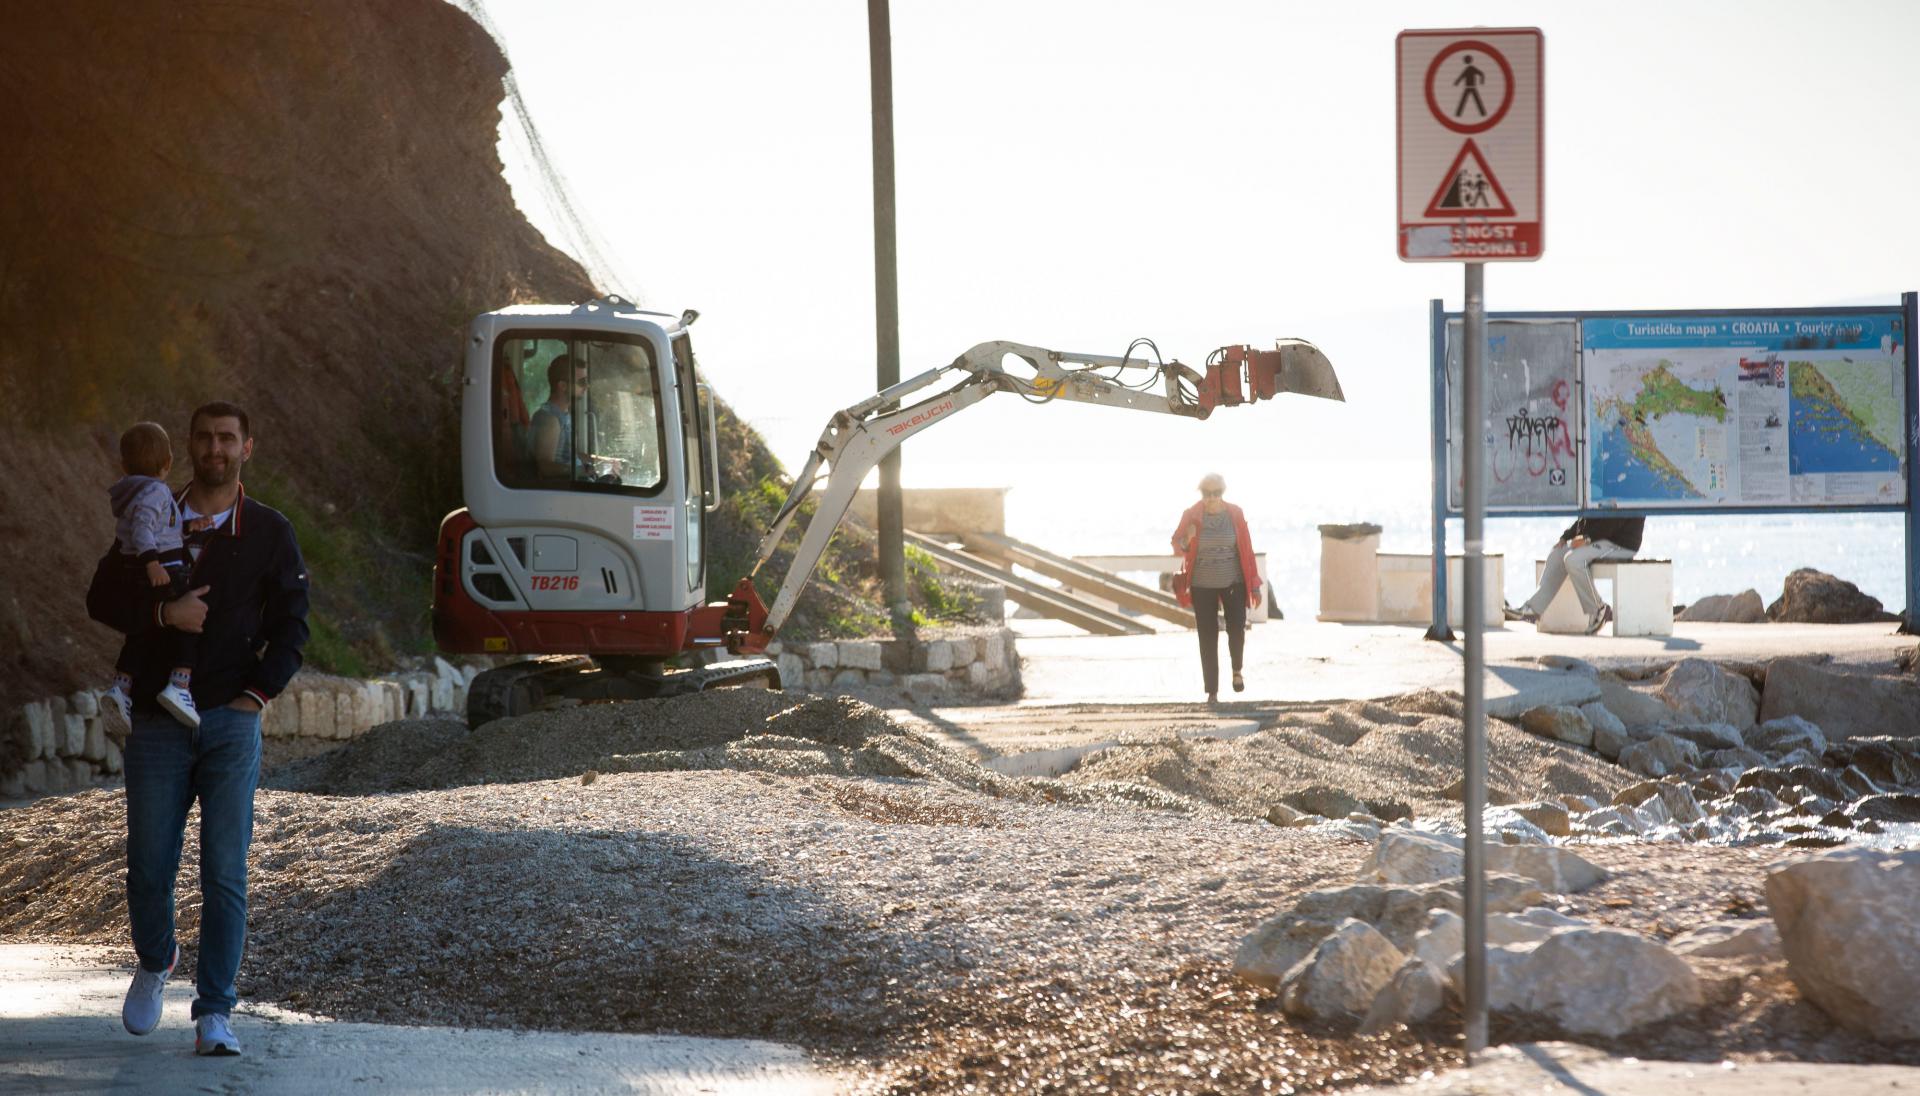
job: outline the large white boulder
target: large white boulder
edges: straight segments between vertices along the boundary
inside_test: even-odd
[[[1540,945],[1536,943],[1521,943],[1498,945],[1490,943],[1485,949],[1486,967],[1486,1002],[1489,1010],[1504,1011],[1525,1008],[1528,992],[1528,983],[1525,975],[1533,953]],[[1456,996],[1464,1000],[1466,993],[1466,968],[1464,952],[1457,954],[1448,971],[1449,981]]]
[[[1558,704],[1536,706],[1526,711],[1521,717],[1521,727],[1529,733],[1540,737],[1584,747],[1591,745],[1594,737],[1594,729],[1581,707]]]
[[[1374,850],[1360,870],[1360,878],[1390,883],[1421,884],[1462,876],[1464,856],[1462,838],[1397,827],[1383,832]]]
[[[1667,943],[1676,954],[1706,958],[1738,958],[1771,960],[1783,957],[1779,929],[1772,920],[1761,918],[1720,920],[1706,924],[1675,937]]]
[[[1798,715],[1787,715],[1764,722],[1746,737],[1748,746],[1767,754],[1777,756],[1804,749],[1815,755],[1823,753],[1827,746],[1826,736],[1817,725]]]
[[[1837,673],[1794,660],[1780,659],[1770,662],[1758,719],[1769,723],[1784,716],[1797,715],[1815,723],[1831,743],[1855,737],[1883,735],[1912,735],[1920,725],[1920,686],[1891,678]]]
[[[1597,679],[1601,694],[1598,702],[1608,710],[1626,727],[1655,726],[1682,721],[1673,709],[1650,691],[1635,687],[1610,674],[1603,674]]]
[[[1427,1018],[1440,1009],[1445,1002],[1449,982],[1441,971],[1417,956],[1407,958],[1395,972],[1388,985],[1377,994],[1359,1026],[1358,1034],[1375,1034],[1399,1024],[1416,1023]]]
[[[1920,1039],[1920,850],[1893,852],[1848,847],[1791,862],[1768,874],[1765,892],[1793,980],[1804,994],[1843,1026],[1887,1041]]]
[[[1425,884],[1462,876],[1464,867],[1464,841],[1459,837],[1395,827],[1383,832],[1374,851],[1361,868],[1361,878],[1391,883]],[[1530,879],[1552,893],[1575,893],[1605,878],[1604,872],[1568,849],[1549,845],[1486,845],[1483,850],[1486,870]]]
[[[1570,894],[1582,891],[1608,878],[1605,871],[1566,848],[1555,846],[1527,845],[1500,846],[1488,845],[1485,851],[1485,864],[1489,871],[1506,873],[1534,880],[1547,892],[1558,894]]]
[[[1664,734],[1659,734],[1644,741],[1636,742],[1621,750],[1617,761],[1621,766],[1642,776],[1658,778],[1680,770],[1696,767],[1700,760],[1700,750],[1693,743]]]
[[[1406,957],[1381,934],[1363,921],[1351,918],[1343,921],[1315,947],[1314,951],[1288,971],[1281,985],[1281,1007],[1289,1015],[1329,1022],[1355,1022],[1364,1017],[1381,991],[1389,984]]]
[[[1759,693],[1744,675],[1729,672],[1712,662],[1702,659],[1688,658],[1676,663],[1662,678],[1656,690],[1660,698],[1677,713],[1681,720],[1691,723],[1727,723],[1739,728],[1752,727],[1759,707]]]
[[[1691,790],[1683,785],[1662,781],[1648,780],[1625,788],[1615,795],[1613,801],[1614,805],[1638,808],[1655,824],[1670,822],[1685,824],[1701,820],[1705,816]],[[1658,809],[1648,809],[1657,802]]]
[[[1560,929],[1534,949],[1523,969],[1524,1003],[1517,1007],[1550,1019],[1567,1032],[1610,1037],[1700,1006],[1704,1000],[1699,981],[1687,962],[1654,940],[1626,930],[1594,927]]]

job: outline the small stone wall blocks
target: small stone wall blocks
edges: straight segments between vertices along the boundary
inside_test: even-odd
[[[824,693],[859,687],[900,687],[916,700],[932,700],[957,694],[985,698],[1008,698],[1020,694],[1021,682],[1013,632],[1002,625],[922,635],[917,640],[870,639],[770,645],[767,655],[777,661],[784,687]]]
[[[122,768],[126,727],[101,692],[83,691],[67,696],[37,700],[0,716],[0,799],[79,790],[116,779]],[[440,715],[458,719],[464,712],[467,688],[483,666],[456,666],[436,657],[428,670],[403,672],[371,680],[355,680],[303,670],[265,710],[262,719],[262,737],[348,740],[383,722]]]

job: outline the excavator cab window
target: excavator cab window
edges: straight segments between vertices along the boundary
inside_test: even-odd
[[[509,332],[495,342],[492,418],[495,472],[501,483],[509,487],[546,490],[563,489],[656,495],[664,485],[664,432],[658,366],[650,344],[643,338],[600,332]]]

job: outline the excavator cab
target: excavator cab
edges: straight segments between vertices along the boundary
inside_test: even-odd
[[[697,645],[693,614],[705,604],[706,515],[718,502],[714,424],[710,398],[700,383],[687,328],[692,318],[643,311],[617,297],[570,306],[515,306],[478,316],[468,328],[461,407],[463,507],[443,519],[436,559],[434,618],[436,639],[443,652],[592,657],[657,675],[663,661]]]

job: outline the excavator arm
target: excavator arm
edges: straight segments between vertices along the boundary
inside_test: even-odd
[[[867,475],[885,456],[913,436],[1000,391],[1013,392],[1034,404],[1061,399],[1206,420],[1215,407],[1257,401],[1288,392],[1342,401],[1344,397],[1330,363],[1318,349],[1304,340],[1282,339],[1271,352],[1237,345],[1213,352],[1203,374],[1177,361],[1163,362],[1150,342],[1138,339],[1123,357],[1067,353],[1006,341],[981,342],[948,364],[902,381],[834,414],[796,477],[792,489],[759,546],[754,571],[742,579],[725,604],[720,630],[730,651],[752,653],[764,650],[787,618]],[[771,606],[764,608],[754,583],[808,499],[818,492],[818,502]],[[944,383],[948,387],[910,403],[903,402]],[[1007,368],[1010,359],[1027,367],[1015,373]],[[1134,351],[1152,350],[1151,362]]]

